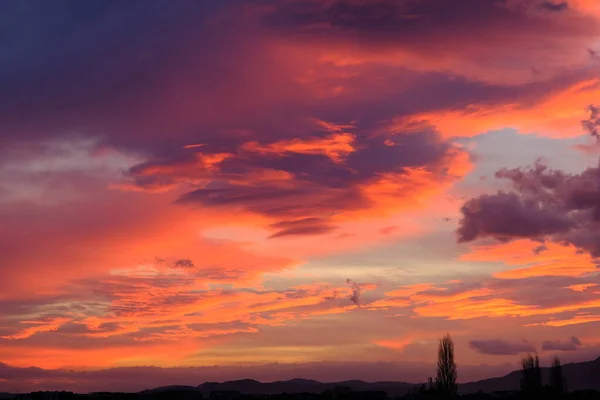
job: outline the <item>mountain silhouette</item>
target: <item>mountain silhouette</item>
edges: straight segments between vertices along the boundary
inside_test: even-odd
[[[385,391],[391,396],[401,396],[406,394],[423,383],[389,382],[366,382],[359,380],[352,380],[326,383],[308,379],[295,379],[263,383],[252,379],[245,379],[223,382],[207,382],[200,385],[195,389],[207,395],[214,391],[237,392],[245,394],[270,395],[285,393],[291,394],[302,393],[319,393],[339,387],[346,387],[356,391]],[[564,364],[563,373],[567,380],[569,390],[576,390],[591,389],[600,390],[600,357],[592,361]],[[504,376],[460,384],[459,389],[460,394],[468,394],[480,392],[489,392],[509,390],[518,390],[520,386],[521,370],[516,370]],[[542,368],[544,383],[549,383],[550,368]],[[172,387],[176,390],[189,387]],[[152,390],[165,390],[165,388],[158,388]]]
[[[158,387],[156,388],[142,391],[141,394],[149,394],[166,392],[179,391],[192,391],[199,390],[198,388],[194,386],[182,385],[169,385],[167,386]]]
[[[565,364],[562,366],[563,374],[567,380],[569,391],[586,389],[593,390],[600,390],[600,381],[598,378],[600,375],[600,357],[591,361]],[[488,392],[508,390],[518,390],[520,386],[521,375],[521,371],[519,370],[510,373],[502,377],[486,379],[480,381],[467,383],[459,385],[460,392],[463,394],[475,393],[480,391],[484,392]],[[542,372],[543,384],[549,384],[550,368],[545,367],[541,368]]]
[[[304,393],[319,393],[339,387],[346,387],[356,391],[384,391],[391,395],[402,395],[408,393],[415,385],[410,383],[398,382],[366,382],[358,380],[351,380],[347,381],[326,383],[313,380],[295,378],[290,380],[264,383],[249,379],[230,381],[220,383],[216,382],[207,382],[197,387],[203,394],[208,394],[212,391],[233,391],[245,394],[270,395],[285,393],[291,394]]]

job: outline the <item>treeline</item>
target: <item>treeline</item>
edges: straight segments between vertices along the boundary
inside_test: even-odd
[[[521,359],[521,372],[520,391],[509,391],[489,393],[479,393],[460,396],[456,382],[457,376],[457,368],[454,358],[454,345],[450,335],[446,334],[439,342],[438,350],[437,371],[435,381],[430,377],[428,384],[420,386],[403,398],[422,399],[442,399],[459,397],[464,398],[519,398],[572,399],[600,399],[600,391],[581,391],[569,392],[568,383],[564,375],[560,359],[555,357],[551,366],[549,383],[545,385],[543,379],[538,355],[528,354]]]

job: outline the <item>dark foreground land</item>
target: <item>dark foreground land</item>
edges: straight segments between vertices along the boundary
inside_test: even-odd
[[[84,394],[77,394],[70,392],[36,392],[14,395],[13,399],[20,400],[172,400],[289,400],[385,400],[400,399],[413,400],[445,399],[449,398],[469,400],[486,399],[513,399],[517,400],[534,399],[563,400],[585,400],[600,399],[600,391],[591,390],[585,391],[576,391],[562,394],[554,393],[548,389],[535,393],[527,393],[516,391],[507,391],[488,393],[480,393],[452,396],[444,396],[422,388],[414,390],[402,396],[389,396],[386,392],[378,391],[353,391],[348,388],[339,387],[320,393],[296,393],[292,394],[284,393],[273,395],[245,394],[233,391],[214,391],[206,395],[197,389],[170,389],[158,391],[149,391],[137,393],[114,393],[108,392]]]
[[[115,393],[109,392],[82,394],[77,394],[70,392],[34,392],[26,394],[0,394],[0,400],[185,400],[287,400],[387,400],[398,399],[415,400],[440,399],[449,397],[436,392],[430,384],[414,384],[402,382],[365,382],[357,380],[331,383],[326,383],[304,379],[296,379],[266,383],[247,379],[227,382],[207,382],[197,386],[174,386],[162,387],[135,393]],[[524,371],[514,371],[502,377],[488,379],[458,385],[458,395],[452,398],[469,400],[484,399],[546,399],[550,400],[571,399],[577,400],[600,399],[600,358],[591,361],[565,364],[561,367],[567,392],[563,387],[562,392],[551,388],[551,368],[539,368],[540,379],[538,387],[524,391],[520,390]]]

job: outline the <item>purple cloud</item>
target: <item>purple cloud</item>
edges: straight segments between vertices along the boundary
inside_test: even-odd
[[[544,208],[534,199],[523,198],[514,193],[507,193],[499,192],[495,195],[484,195],[467,201],[461,209],[463,216],[458,232],[459,242],[468,242],[473,240],[485,233],[500,240],[523,237],[538,237],[567,230],[571,227],[573,222],[563,215],[554,213],[551,209]]]
[[[305,218],[303,219],[287,221],[281,221],[270,226],[278,231],[269,237],[271,238],[278,238],[290,236],[315,235],[327,234],[335,230],[335,227],[329,224],[326,219],[316,218]]]
[[[577,337],[573,336],[565,341],[561,340],[557,340],[551,341],[552,340],[547,340],[542,343],[542,350],[547,351],[574,351],[579,349],[582,345],[581,341]]]
[[[595,257],[600,256],[600,231],[598,223],[600,219],[600,167],[591,167],[578,174],[569,174],[559,170],[550,169],[539,161],[533,167],[500,170],[496,174],[497,178],[508,180],[512,186],[512,192],[500,192],[491,195],[485,194],[468,200],[461,209],[463,217],[459,223],[457,233],[459,242],[469,242],[480,238],[491,237],[501,240],[509,240],[519,238],[529,238],[542,241],[546,239],[561,243],[569,243],[590,254]]]
[[[590,105],[588,109],[590,115],[588,119],[581,122],[583,126],[589,134],[597,139],[600,139],[600,107],[592,105]]]
[[[545,61],[544,69],[560,70],[561,61],[540,50],[547,41],[567,52],[584,51],[585,45],[597,31],[597,21],[569,7],[568,3],[543,0],[524,0],[516,2],[499,2],[495,0],[465,0],[458,2],[448,2],[444,0],[424,0],[405,2],[390,0],[339,0],[327,2],[318,2],[307,0],[296,0],[283,3],[263,0],[272,6],[262,19],[263,26],[293,41],[305,42],[310,41],[316,48],[333,49],[351,54],[366,54],[374,58],[378,54],[407,54],[421,61],[421,67],[427,69],[429,65],[439,65],[447,53],[455,63],[448,66],[458,74],[484,73],[473,69],[487,68],[487,77],[504,71],[504,78],[511,72],[530,71],[529,79],[534,75],[541,58]],[[512,59],[518,66],[509,72],[503,60]],[[568,38],[582,42],[581,47],[576,51]],[[514,49],[514,38],[521,38],[524,46]],[[483,44],[494,42],[492,47]]]
[[[482,354],[499,355],[516,355],[522,353],[536,352],[536,347],[526,341],[516,342],[510,342],[503,340],[495,339],[497,340],[473,340],[469,342],[470,348],[477,352]]]
[[[565,1],[557,2],[546,0],[541,3],[541,7],[548,10],[556,12],[561,12],[566,10],[569,8],[569,4]]]
[[[362,292],[361,289],[360,285],[358,283],[351,279],[346,279],[346,283],[349,287],[351,291],[351,292],[349,296],[349,300],[353,303],[358,306],[360,306],[360,301]]]

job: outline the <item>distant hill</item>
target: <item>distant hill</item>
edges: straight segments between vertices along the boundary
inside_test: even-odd
[[[265,383],[250,379],[221,382],[206,382],[197,387],[187,386],[168,386],[154,389],[145,392],[159,392],[175,390],[198,390],[204,394],[208,394],[213,391],[234,391],[246,394],[254,394],[271,395],[285,393],[293,394],[298,393],[319,393],[338,387],[347,387],[355,391],[385,391],[391,396],[402,396],[421,384],[417,384],[401,382],[366,382],[358,380],[325,383],[313,380],[303,379],[295,379]],[[600,390],[600,358],[592,361],[567,364],[563,365],[563,373],[567,380],[569,390],[592,389]],[[461,394],[510,390],[518,390],[520,386],[521,371],[517,370],[502,377],[493,378],[458,385]],[[549,368],[542,368],[542,372],[545,383],[549,381]]]
[[[194,391],[199,390],[198,388],[194,386],[178,385],[168,385],[170,386],[157,387],[157,388],[145,390],[139,393],[145,394],[160,393],[164,392],[181,391]]]
[[[197,387],[200,391],[207,394],[213,391],[235,391],[246,394],[257,394],[270,395],[284,393],[294,394],[295,393],[318,393],[338,387],[342,386],[347,387],[355,391],[384,391],[391,395],[403,395],[412,390],[414,384],[399,382],[366,382],[358,380],[354,380],[338,382],[326,383],[313,380],[299,379],[262,383],[255,380],[246,379],[246,380],[227,381],[222,383],[212,382],[207,382]]]
[[[571,363],[563,365],[563,373],[567,380],[569,390],[593,389],[600,390],[600,357],[592,361],[575,363]],[[521,371],[513,371],[505,376],[496,378],[487,379],[475,382],[460,384],[460,392],[464,394],[475,393],[479,391],[488,392],[507,390],[518,390],[520,386]],[[542,368],[542,376],[545,384],[549,382],[549,378],[550,368]]]

